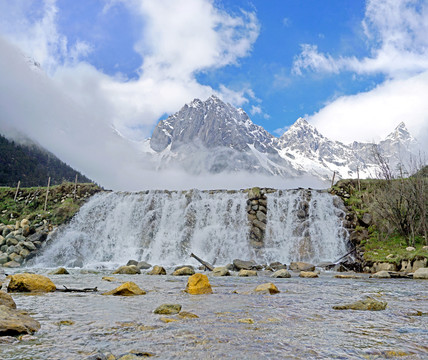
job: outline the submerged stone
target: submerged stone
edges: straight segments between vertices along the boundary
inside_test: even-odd
[[[357,310],[372,311],[376,311],[385,310],[388,303],[379,301],[371,298],[368,298],[364,300],[360,300],[350,304],[346,304],[344,305],[333,306],[333,309],[338,310]]]
[[[141,274],[141,272],[139,268],[137,266],[133,265],[128,265],[130,266],[122,266],[113,272],[113,274],[127,274],[132,275],[137,274]]]
[[[52,275],[66,275],[70,273],[63,267],[61,267],[55,270],[50,272],[49,274]]]
[[[273,278],[291,278],[291,274],[285,269],[281,269],[276,271],[270,276]]]
[[[230,276],[230,273],[227,267],[217,267],[213,269],[212,275],[215,276]]]
[[[140,288],[133,282],[127,282],[112,290],[102,294],[103,295],[125,296],[129,296],[142,295],[146,294],[146,292]]]
[[[150,275],[166,275],[166,271],[163,267],[156,265],[155,265],[152,270],[147,274]]]
[[[255,290],[256,292],[260,292],[272,294],[276,294],[280,292],[276,286],[272,283],[267,283],[259,285],[255,288]]]
[[[170,315],[174,314],[178,314],[181,310],[182,306],[179,304],[162,304],[154,310],[154,313],[157,314]]]

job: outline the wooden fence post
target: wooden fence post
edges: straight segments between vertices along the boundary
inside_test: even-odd
[[[73,196],[73,200],[77,199],[76,198],[77,186],[78,175],[76,173],[75,179],[75,183]]]
[[[18,181],[18,183],[16,191],[14,198],[14,202],[16,202],[16,199],[19,191],[20,185],[20,181]]]
[[[48,183],[46,193],[46,195],[44,207],[44,211],[46,211],[47,207],[47,203],[49,190],[50,182],[51,178],[49,176],[48,181]]]

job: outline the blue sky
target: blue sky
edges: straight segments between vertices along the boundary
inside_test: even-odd
[[[46,125],[50,132],[79,134],[78,128],[89,124],[93,129],[114,128],[126,138],[137,141],[148,137],[159,119],[175,112],[194,98],[205,99],[214,93],[237,107],[243,107],[255,123],[278,136],[300,117],[304,117],[326,136],[344,142],[381,140],[402,121],[423,144],[428,144],[428,18],[428,1],[421,0],[169,0],[0,0],[0,87],[0,101],[4,108],[15,101],[31,110],[27,117],[18,112],[16,106],[2,113],[2,122],[40,134],[41,141],[73,162],[70,149],[64,148],[65,141],[57,142],[43,137],[41,130]],[[23,70],[12,59],[17,53],[24,54],[40,63],[43,75],[31,80],[27,77],[17,80]],[[70,103],[73,110],[53,109],[52,104]],[[54,94],[48,99],[42,96],[50,91]],[[28,92],[33,85],[37,89],[36,94]],[[74,143],[85,144],[84,140],[76,138]],[[11,99],[11,87],[18,95]],[[37,111],[31,108],[31,102],[37,103]]]

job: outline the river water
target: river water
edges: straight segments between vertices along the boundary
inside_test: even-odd
[[[91,273],[76,269],[69,275],[49,275],[58,287],[98,287],[99,293],[54,293],[38,295],[12,294],[19,309],[25,309],[41,323],[41,328],[32,339],[10,344],[0,344],[0,359],[84,359],[98,351],[112,353],[116,356],[134,350],[153,353],[159,359],[382,359],[387,358],[428,359],[428,282],[402,279],[370,279],[366,276],[360,279],[336,279],[334,273],[322,272],[319,278],[305,279],[293,274],[291,279],[273,279],[262,273],[253,278],[229,277],[209,277],[214,294],[197,296],[184,293],[187,277],[136,275],[114,275],[120,282],[105,282],[101,276],[111,275],[110,271]],[[361,299],[370,296],[389,303],[385,311],[336,311],[332,306]],[[182,310],[197,314],[197,319],[181,319],[176,315],[167,317],[179,320],[168,324],[161,321],[162,316],[154,314],[153,310],[162,303],[182,304]],[[133,281],[146,291],[147,295],[130,297],[101,296],[102,292],[115,288],[123,281]],[[257,285],[272,281],[281,292],[275,295],[257,294],[253,291]],[[37,273],[47,274],[47,270],[37,270]],[[60,322],[69,321],[69,325]]]

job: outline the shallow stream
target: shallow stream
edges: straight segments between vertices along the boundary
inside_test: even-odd
[[[294,274],[291,279],[272,279],[261,274],[253,278],[229,277],[209,277],[214,294],[193,296],[183,292],[187,282],[187,277],[137,275],[114,275],[120,282],[108,282],[101,280],[103,276],[111,276],[111,272],[84,273],[80,270],[71,270],[71,275],[49,275],[58,288],[64,286],[76,288],[98,287],[99,293],[54,293],[38,295],[12,294],[19,309],[26,310],[41,323],[41,329],[33,339],[0,345],[0,359],[84,359],[98,351],[112,353],[116,356],[134,350],[153,353],[155,358],[168,359],[380,359],[388,358],[428,359],[428,317],[417,312],[428,313],[428,282],[404,279],[336,279],[333,273],[322,273],[318,279],[303,279]],[[385,311],[336,311],[331,306],[352,302],[370,296],[389,303]],[[166,317],[179,320],[165,323],[152,311],[161,303],[177,303],[182,305],[182,310],[197,314],[198,319],[181,319],[176,315]],[[147,295],[130,297],[101,296],[102,292],[116,288],[122,281],[132,281],[147,291]],[[257,294],[253,291],[257,284],[273,282],[281,292],[275,295]],[[47,274],[47,270],[40,270],[36,273]]]

